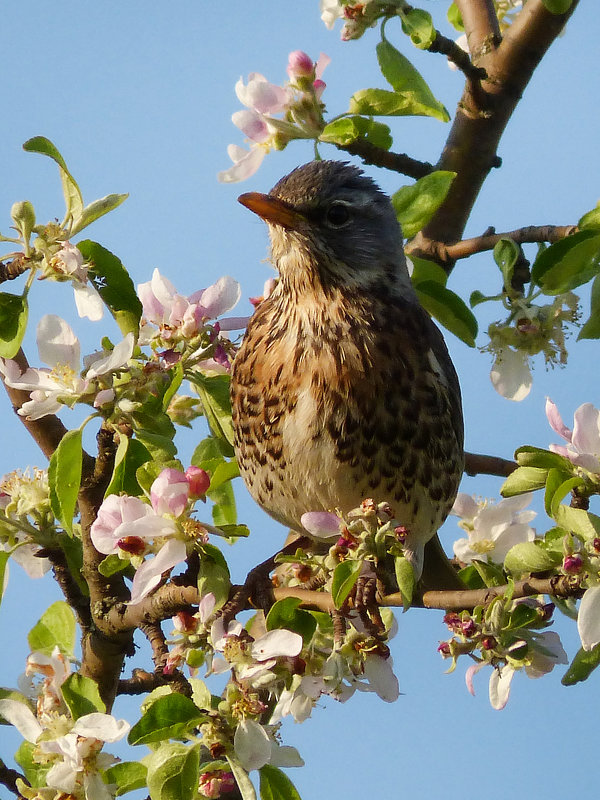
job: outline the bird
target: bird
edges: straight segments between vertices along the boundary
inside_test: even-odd
[[[243,193],[238,200],[267,223],[270,239],[270,259],[278,274],[276,286],[253,313],[231,369],[231,396],[235,451],[241,475],[252,497],[271,517],[294,531],[305,533],[300,518],[307,511],[336,511],[342,515],[359,506],[364,499],[389,503],[405,532],[403,549],[417,577],[422,576],[425,544],[436,536],[436,554],[440,549],[436,533],[452,507],[464,467],[462,406],[459,381],[441,333],[419,301],[409,276],[400,227],[390,199],[363,170],[345,161],[319,160],[302,165],[280,180],[269,193]]]

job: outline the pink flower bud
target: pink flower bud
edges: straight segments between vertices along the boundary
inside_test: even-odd
[[[287,72],[292,81],[301,78],[309,78],[313,76],[314,72],[314,64],[311,58],[304,52],[300,50],[290,52],[288,59]]]
[[[179,470],[165,467],[154,481],[150,490],[150,496],[153,509],[157,515],[171,514],[176,517],[180,516],[186,507],[189,494],[189,485],[185,474]]]
[[[196,499],[204,497],[210,485],[210,476],[206,471],[196,466],[192,465],[186,469],[185,474],[189,487],[190,496],[192,499]]]
[[[583,560],[579,554],[576,553],[571,555],[565,556],[563,563],[563,568],[566,573],[571,574],[577,574],[581,571],[583,564]]]

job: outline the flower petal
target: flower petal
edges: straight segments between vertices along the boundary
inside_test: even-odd
[[[124,366],[132,356],[135,342],[133,333],[129,332],[122,341],[117,344],[109,354],[93,362],[87,372],[85,377],[89,379],[112,372]]]
[[[43,732],[41,725],[31,710],[26,704],[16,700],[6,699],[0,699],[0,714],[8,723],[12,724],[27,741],[34,743]]]
[[[505,348],[497,356],[490,374],[491,381],[496,391],[507,399],[518,402],[524,399],[529,394],[532,384],[532,378],[526,353]]]
[[[589,651],[600,642],[600,586],[592,587],[587,589],[582,598],[579,609],[577,621],[577,627],[584,650]]]
[[[261,768],[270,761],[272,748],[272,741],[262,726],[254,720],[244,719],[239,723],[234,736],[234,746],[237,757],[244,768],[248,771]]]
[[[548,396],[546,399],[545,411],[550,427],[564,439],[568,442],[571,442],[573,432],[565,425],[559,412],[557,407]]]
[[[130,606],[138,603],[145,597],[159,584],[163,572],[169,570],[186,558],[187,553],[185,543],[177,539],[169,539],[155,556],[145,561],[137,570],[132,583]]]
[[[331,512],[314,511],[304,513],[301,517],[301,523],[306,530],[312,535],[319,538],[329,538],[340,535],[340,525],[342,521],[337,515]]]
[[[294,632],[284,629],[276,629],[268,632],[254,642],[251,649],[252,657],[257,660],[262,661],[283,656],[288,657],[293,657],[298,655],[302,648],[303,641],[301,636]]]
[[[56,315],[45,315],[37,325],[37,343],[40,357],[42,361],[52,367],[56,365],[68,366],[78,373],[80,366],[80,343],[69,324],[64,320]]]
[[[75,304],[80,318],[87,318],[93,321],[98,321],[103,318],[104,308],[104,304],[101,297],[95,288],[92,286],[80,283],[74,283],[73,285]]]
[[[515,673],[514,669],[509,663],[502,667],[493,669],[489,684],[489,697],[492,707],[497,710],[502,710],[506,705],[509,699],[511,683]]]
[[[392,661],[390,657],[386,659],[376,654],[367,654],[364,663],[364,673],[372,688],[383,701],[391,703],[398,699],[399,695],[399,687],[398,680],[392,669]]]
[[[129,732],[131,726],[126,720],[122,719],[118,720],[111,715],[99,712],[95,712],[81,716],[77,721],[70,732],[82,736],[95,738],[105,742],[114,742],[122,738]]]

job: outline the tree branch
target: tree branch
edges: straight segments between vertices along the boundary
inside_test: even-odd
[[[358,139],[346,145],[337,144],[338,149],[359,157],[367,164],[383,168],[406,175],[415,179],[419,179],[433,172],[435,168],[431,163],[419,161],[405,154],[390,152],[378,147],[364,139]]]
[[[518,466],[516,462],[499,457],[465,452],[465,467],[464,471],[467,475],[472,476],[479,474],[484,474],[495,475],[503,477],[508,477]]]
[[[496,149],[508,122],[537,66],[577,6],[577,0],[565,14],[555,15],[546,10],[541,0],[529,0],[506,32],[502,41],[497,45],[497,23],[492,18],[493,4],[488,0],[460,0],[457,4],[463,16],[474,64],[484,68],[488,76],[476,92],[471,83],[467,82],[449,135],[437,168],[457,172],[456,177],[445,200],[432,219],[411,243],[410,251],[418,252],[423,241],[430,240],[447,243],[456,242],[460,239],[474,203],[484,181],[496,160]],[[450,271],[453,265],[448,263],[445,268]]]
[[[20,779],[25,785],[30,786],[24,775],[15,770],[11,769],[0,759],[0,784],[4,785],[8,790],[16,796],[16,800],[25,800],[17,788],[17,780]]]
[[[443,264],[451,264],[460,259],[467,258],[477,253],[492,250],[501,239],[510,239],[517,244],[536,243],[548,242],[552,244],[578,231],[577,225],[547,225],[545,226],[528,226],[508,232],[496,233],[492,227],[480,236],[462,240],[454,244],[447,244],[443,242],[424,239],[420,240],[418,249],[410,248],[415,255],[425,258],[429,258]]]

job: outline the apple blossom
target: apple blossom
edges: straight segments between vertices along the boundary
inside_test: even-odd
[[[575,465],[595,475],[600,475],[600,411],[590,403],[585,403],[579,406],[574,414],[574,425],[572,430],[565,425],[555,404],[547,397],[545,410],[548,421],[553,430],[561,436],[567,443],[566,445],[550,444],[549,449],[554,452],[564,456]]]
[[[88,318],[92,321],[97,321],[103,318],[104,305],[102,299],[94,287],[88,284],[88,265],[84,263],[82,254],[79,249],[66,240],[60,249],[50,258],[45,259],[45,268],[42,278],[48,278],[56,280],[65,280],[69,279],[73,282],[74,297],[79,316]]]
[[[5,383],[13,388],[30,392],[31,399],[23,404],[17,413],[31,420],[37,420],[44,416],[57,413],[63,405],[72,405],[79,401],[93,403],[97,390],[95,379],[100,378],[106,381],[109,375],[122,369],[131,357],[134,345],[133,334],[129,333],[109,354],[103,353],[87,364],[87,370],[82,376],[80,372],[80,343],[68,323],[56,315],[45,315],[37,325],[37,342],[40,359],[51,368],[27,368],[23,373],[16,362],[11,360],[0,361],[0,371],[4,376]]]
[[[268,764],[287,767],[303,766],[304,762],[295,747],[280,746],[274,738],[270,736],[265,727],[256,721],[250,718],[241,720],[236,729],[234,736],[234,747],[237,758],[246,771],[257,770]]]
[[[477,501],[473,497],[459,492],[450,513],[461,518],[459,526],[467,532],[467,537],[457,540],[454,544],[454,553],[460,562],[467,564],[475,560],[488,560],[501,564],[510,548],[521,542],[533,541],[536,531],[527,524],[536,517],[536,512],[532,510],[524,510],[531,500],[531,493],[503,499],[494,504],[487,501]]]

